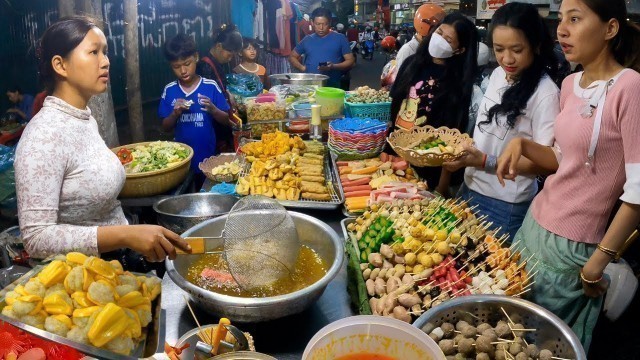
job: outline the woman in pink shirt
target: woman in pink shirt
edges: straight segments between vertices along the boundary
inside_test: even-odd
[[[513,139],[498,160],[497,176],[504,186],[504,180],[513,180],[517,174],[518,162],[528,161],[556,173],[547,179],[544,189],[535,199],[516,237],[525,248],[523,258],[534,255],[528,265],[538,262],[532,296],[534,301],[552,311],[570,325],[588,350],[608,283],[602,272],[640,221],[640,132],[640,73],[640,30],[628,21],[625,0],[564,0],[560,8],[557,35],[567,60],[581,64],[585,70],[567,77],[563,82],[560,97],[560,113],[556,119],[554,132],[556,143],[552,148],[521,138]],[[608,227],[608,221],[619,198],[622,204]]]

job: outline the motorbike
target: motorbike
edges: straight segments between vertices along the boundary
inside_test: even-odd
[[[373,40],[365,40],[363,44],[361,44],[361,51],[360,51],[363,58],[363,59],[367,59],[368,56],[371,61],[373,59],[374,49],[374,45],[375,45]]]

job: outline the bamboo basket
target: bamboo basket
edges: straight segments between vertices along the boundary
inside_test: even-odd
[[[133,174],[127,174],[125,183],[119,195],[120,198],[135,198],[152,196],[164,193],[178,186],[186,177],[189,171],[191,160],[193,156],[193,149],[189,146],[182,143],[178,143],[189,151],[188,157],[175,165],[165,169]],[[143,142],[125,145],[111,149],[115,153],[124,148],[132,149],[140,145],[147,145],[153,142]]]
[[[412,165],[419,167],[433,167],[442,166],[443,163],[456,160],[465,155],[467,151],[463,151],[463,145],[472,145],[473,139],[456,129],[452,129],[445,127],[435,128],[431,126],[425,126],[421,127],[415,127],[411,130],[397,129],[388,137],[387,141],[396,153]],[[434,153],[421,153],[414,149],[423,141],[437,138],[442,140],[449,146],[454,147],[454,152],[438,154]]]
[[[237,159],[236,154],[221,154],[221,155],[209,157],[199,163],[198,167],[205,175],[208,179],[212,181],[221,183],[222,182],[232,183],[237,181],[239,174],[234,175],[230,174],[224,175],[214,175],[211,173],[213,169],[228,162],[232,162]]]

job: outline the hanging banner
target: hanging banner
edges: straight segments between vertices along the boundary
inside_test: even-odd
[[[477,14],[476,19],[491,19],[495,11],[500,7],[506,3],[506,0],[477,0]]]

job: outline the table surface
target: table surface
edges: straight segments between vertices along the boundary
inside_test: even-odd
[[[328,324],[343,318],[355,315],[350,306],[350,301],[347,289],[346,259],[342,269],[329,284],[320,299],[308,309],[301,313],[272,321],[262,323],[240,324],[239,328],[252,334],[255,341],[257,351],[271,355],[280,360],[300,359],[306,346],[315,333]],[[186,332],[197,327],[186,305],[184,297],[187,293],[181,290],[166,274],[163,279],[161,304],[166,316],[166,340],[169,344],[173,344]],[[325,222],[342,237],[342,231],[340,222],[344,217],[338,209],[334,211],[301,211]],[[220,320],[191,304],[202,327],[206,324],[216,324]]]

